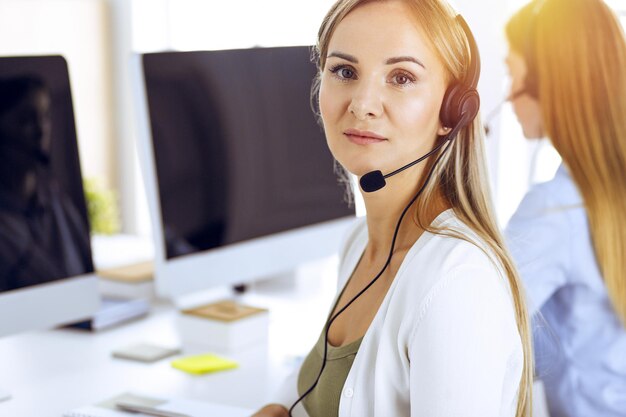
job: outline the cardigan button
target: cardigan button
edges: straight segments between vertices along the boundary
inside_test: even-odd
[[[354,391],[353,393],[353,389],[349,388],[347,388],[346,390],[345,388],[344,395],[348,398],[349,398],[353,397]]]

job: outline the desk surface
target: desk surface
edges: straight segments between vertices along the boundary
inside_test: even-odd
[[[268,344],[234,352],[216,352],[240,362],[238,369],[200,376],[193,376],[172,368],[170,364],[171,358],[148,364],[113,358],[110,353],[117,348],[136,343],[147,342],[167,346],[180,346],[179,339],[175,326],[176,311],[171,304],[156,302],[149,317],[96,333],[92,333],[74,329],[61,329],[27,333],[0,339],[0,388],[10,392],[13,399],[0,403],[0,416],[25,417],[61,416],[64,411],[104,400],[124,392],[167,398],[174,397],[208,401],[255,408],[265,404],[272,393],[297,362],[297,357],[306,354],[317,338],[335,292],[336,278],[334,261],[301,270],[291,287],[255,285],[240,301],[268,308],[271,312]],[[202,353],[208,350],[197,346],[184,346],[183,355]]]
[[[245,303],[270,309],[269,340],[267,344],[244,350],[221,354],[239,362],[238,369],[200,376],[192,376],[170,367],[171,358],[148,364],[112,358],[111,351],[135,343],[147,342],[167,346],[180,346],[179,339],[175,326],[176,309],[170,304],[157,301],[148,317],[97,333],[93,333],[72,329],[62,329],[27,333],[0,339],[0,388],[10,392],[13,399],[0,403],[0,416],[23,417],[59,417],[65,411],[85,405],[97,403],[125,392],[165,398],[176,397],[256,408],[266,403],[269,396],[297,363],[297,358],[307,353],[317,340],[336,290],[336,261],[307,266],[299,271],[292,283],[282,286],[270,283],[256,285],[240,300]],[[542,398],[542,387],[536,387],[535,417],[547,416]],[[183,355],[207,352],[202,347],[184,346]]]

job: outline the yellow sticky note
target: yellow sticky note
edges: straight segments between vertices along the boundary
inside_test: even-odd
[[[207,373],[236,368],[238,367],[238,363],[234,361],[211,354],[198,355],[190,356],[178,359],[171,362],[171,365],[175,368],[189,373],[198,375]]]

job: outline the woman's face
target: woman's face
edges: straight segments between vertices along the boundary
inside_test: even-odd
[[[514,98],[515,94],[523,90],[527,69],[525,61],[522,55],[510,50],[506,60],[511,83],[510,96],[514,97],[511,102],[517,118],[522,127],[524,136],[528,139],[538,139],[544,137],[544,131],[541,110],[539,101],[527,94],[521,94]]]
[[[329,147],[335,158],[349,171],[359,177],[370,171],[377,170],[387,173],[418,158],[432,149],[437,136],[447,133],[448,129],[441,126],[439,119],[440,106],[446,89],[445,71],[431,45],[413,18],[410,9],[401,1],[370,2],[356,8],[339,23],[329,43],[326,62],[321,76],[320,93],[320,110]]]

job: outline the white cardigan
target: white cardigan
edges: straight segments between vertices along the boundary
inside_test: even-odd
[[[339,417],[402,417],[515,417],[519,384],[522,372],[523,358],[521,339],[517,329],[512,298],[506,278],[485,253],[474,244],[456,238],[424,233],[407,253],[381,305],[365,335],[344,385],[339,406]],[[354,270],[367,244],[368,234],[365,219],[359,219],[349,234],[343,247],[339,275],[339,294]],[[289,409],[298,397],[296,385],[299,368],[283,384],[275,400]],[[439,215],[432,225],[449,227],[477,241],[474,233],[457,219],[451,209]],[[300,402],[294,411],[293,416],[307,416]]]

